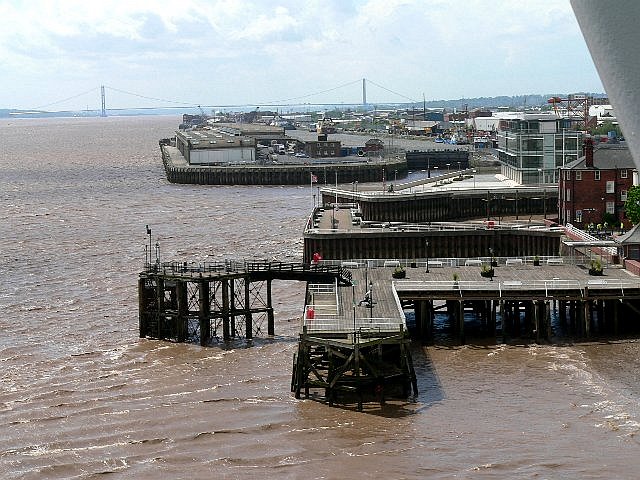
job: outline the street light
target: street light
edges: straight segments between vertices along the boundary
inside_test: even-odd
[[[476,172],[476,169],[474,169],[473,172],[474,189],[475,191],[476,185],[476,180],[475,176]]]
[[[147,255],[145,251],[145,259],[147,260],[148,257],[148,267],[149,266],[151,265],[151,261],[152,243],[152,234],[151,229],[148,224],[147,226],[146,224],[146,232],[149,237],[148,256],[147,258]],[[146,246],[145,245],[145,250],[146,250]]]
[[[426,252],[426,269],[425,273],[429,273],[429,240],[425,240]]]
[[[539,184],[542,184],[542,172],[543,172],[542,168],[538,168],[537,170],[539,174]]]

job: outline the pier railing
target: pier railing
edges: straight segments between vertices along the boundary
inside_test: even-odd
[[[500,266],[504,266],[533,265],[538,262],[542,265],[550,266],[573,265],[588,265],[590,262],[583,257],[539,256],[497,257],[483,256],[485,257],[430,257],[428,260],[429,264],[429,268],[448,267],[457,267],[474,266],[478,267],[484,264],[490,264],[493,260]],[[381,268],[401,266],[405,268],[418,268],[425,269],[427,265],[427,258],[420,258],[418,259],[360,259],[338,260],[323,260],[322,263],[336,265],[349,269],[377,268]]]
[[[266,272],[300,273],[300,274],[312,272],[332,274],[350,282],[352,275],[349,269],[337,264],[323,262],[316,264],[259,260],[248,261],[224,260],[225,261],[195,263],[179,262],[145,263],[144,268],[145,273],[150,273],[196,277],[213,274],[220,274]]]
[[[459,291],[461,296],[466,292],[495,292],[501,297],[511,291],[533,291],[544,292],[545,296],[549,296],[549,291],[584,291],[591,289],[620,291],[624,297],[624,289],[640,290],[640,280],[606,279],[566,280],[556,278],[545,280],[508,280],[488,282],[484,281],[424,281],[398,280],[394,281],[394,288],[400,291],[405,290],[428,291]]]

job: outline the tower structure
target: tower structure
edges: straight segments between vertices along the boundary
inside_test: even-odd
[[[363,106],[367,107],[366,106],[367,104],[366,93],[366,80],[364,77],[362,80],[362,100]]]
[[[105,88],[102,84],[101,89],[101,117],[105,117],[107,116],[106,111],[105,90]]]

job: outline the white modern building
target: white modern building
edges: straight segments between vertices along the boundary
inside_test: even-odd
[[[500,121],[497,135],[498,145],[498,158],[502,165],[502,175],[521,184],[553,184],[558,183],[558,168],[577,159],[580,153],[581,132],[570,129],[571,121],[550,113],[518,113],[503,117]]]

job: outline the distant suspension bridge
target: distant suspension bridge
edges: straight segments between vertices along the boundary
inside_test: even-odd
[[[102,85],[63,99],[33,108],[31,113],[42,112],[55,112],[49,108],[59,106],[78,98],[99,92],[101,103],[100,109],[85,109],[98,114],[106,118],[108,111],[143,110],[176,109],[241,109],[265,107],[280,108],[288,108],[304,106],[332,107],[337,105],[346,106],[367,106],[367,89],[368,83],[386,92],[399,97],[402,101],[395,101],[375,102],[376,105],[416,104],[420,102],[408,96],[394,91],[368,79],[362,78],[324,90],[318,91],[295,97],[271,101],[240,104],[201,104],[148,96],[108,86]],[[361,83],[362,95],[361,101],[350,103],[332,103],[310,102],[309,99],[324,94],[351,87]],[[148,100],[159,103],[152,106],[139,106],[112,108],[107,109],[106,90],[140,99]],[[72,110],[57,110],[59,111],[74,111]]]

